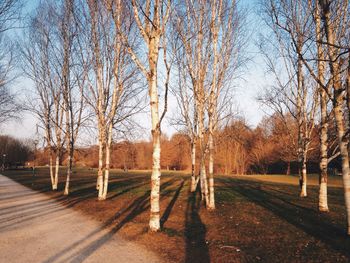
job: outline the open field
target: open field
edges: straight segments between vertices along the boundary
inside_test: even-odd
[[[209,212],[200,204],[199,193],[193,194],[189,193],[189,178],[186,174],[177,172],[163,173],[161,189],[162,231],[154,234],[148,232],[150,177],[150,173],[146,171],[129,172],[113,171],[111,176],[108,200],[98,202],[95,187],[96,170],[86,169],[77,169],[72,176],[71,193],[68,197],[62,197],[63,177],[62,175],[58,193],[50,191],[48,168],[39,168],[34,178],[30,171],[6,171],[5,174],[20,183],[50,196],[67,207],[71,207],[97,221],[107,229],[112,236],[117,233],[127,239],[135,242],[155,252],[167,261],[178,262],[350,262],[350,239],[345,235],[346,223],[345,210],[340,177],[330,178],[329,199],[330,213],[320,214],[317,210],[317,199],[318,191],[316,174],[309,177],[309,181],[311,185],[308,189],[309,198],[299,199],[298,178],[293,176],[260,175],[235,177],[220,176],[216,177],[216,192],[217,210]],[[107,240],[98,243],[101,247]]]

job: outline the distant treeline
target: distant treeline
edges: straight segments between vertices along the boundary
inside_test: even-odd
[[[241,119],[232,121],[230,124],[224,127],[216,134],[218,143],[215,148],[215,164],[214,169],[216,173],[225,174],[254,174],[258,173],[263,174],[267,173],[278,174],[297,174],[299,168],[294,143],[290,135],[291,131],[287,131],[280,118],[273,116],[263,120],[256,128],[251,128]],[[141,141],[135,142],[123,141],[118,143],[114,143],[112,147],[111,168],[128,169],[152,169],[152,143],[148,141]],[[191,170],[190,139],[185,133],[176,133],[170,138],[162,136],[162,146],[161,165],[162,169],[175,170]],[[98,145],[84,148],[78,147],[74,157],[74,162],[76,166],[98,167]],[[318,173],[319,169],[318,158],[319,154],[318,139],[316,132],[312,143],[314,150],[310,152],[307,168],[309,173]],[[36,162],[40,165],[48,164],[47,151],[42,149],[36,154],[37,158]],[[336,168],[340,169],[337,158],[330,164],[330,168]],[[61,164],[65,164],[67,156],[65,150],[60,157]]]
[[[33,148],[29,140],[25,141],[20,140],[6,135],[0,135],[0,148],[1,166],[4,165],[7,167],[21,166],[25,164],[25,162],[31,159],[32,159],[33,153]]]

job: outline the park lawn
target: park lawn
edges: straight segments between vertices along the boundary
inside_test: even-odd
[[[330,212],[322,214],[317,211],[317,201],[318,191],[316,174],[309,177],[308,198],[299,198],[298,178],[294,176],[274,175],[230,176],[216,176],[216,211],[207,211],[201,202],[199,193],[193,194],[189,193],[189,176],[180,172],[162,172],[161,201],[162,231],[158,233],[148,233],[150,177],[150,171],[137,171],[125,172],[113,170],[111,174],[108,200],[98,202],[95,188],[96,170],[90,169],[76,169],[72,175],[71,192],[68,197],[62,197],[64,176],[60,176],[59,192],[51,192],[47,168],[37,168],[37,174],[34,178],[29,170],[6,171],[5,174],[22,184],[49,195],[65,205],[73,208],[101,222],[103,226],[109,229],[111,234],[117,233],[125,238],[136,242],[154,251],[169,262],[350,262],[350,239],[346,235],[346,220],[343,193],[340,177],[330,177],[329,198]],[[107,238],[97,244],[102,247]]]

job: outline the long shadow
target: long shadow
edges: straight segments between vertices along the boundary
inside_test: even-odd
[[[97,239],[67,258],[63,259],[66,261],[70,260],[70,262],[82,262],[109,240],[127,223],[134,219],[136,217],[150,208],[150,189],[141,196],[137,198],[129,205],[122,209],[109,219],[100,227],[96,229],[91,232],[86,236],[65,248],[54,255],[48,259],[43,262],[47,263],[52,262],[59,259],[63,257],[76,248],[82,242],[87,239],[92,238],[103,230],[109,228],[115,221],[124,216],[124,218],[101,237]],[[161,185],[161,189],[160,198],[167,194],[165,190],[172,185],[175,181],[175,179],[171,179]]]
[[[210,262],[210,258],[209,253],[208,246],[205,239],[206,233],[206,227],[201,220],[199,213],[200,209],[201,197],[198,191],[194,193],[189,192],[186,210],[186,223],[185,227],[186,247],[186,252],[185,263],[194,263],[196,262],[201,263],[206,263]]]
[[[22,208],[20,213],[9,214],[3,217],[0,223],[0,232],[6,231],[18,226],[19,224],[28,222],[33,219],[51,214],[73,207],[84,199],[78,198],[68,198],[63,196],[49,202],[45,202],[38,204],[34,206],[24,207]]]
[[[113,194],[110,194],[107,198],[107,199],[111,199],[112,200],[117,198],[118,197],[131,191],[139,188],[144,186],[148,184],[148,181],[147,183],[145,182],[146,183],[134,184],[134,185],[130,187],[118,189],[120,190]]]
[[[0,223],[0,232],[6,231],[11,229],[22,223],[27,222],[38,217],[43,216],[60,211],[64,209],[60,205],[64,206],[66,208],[70,208],[87,199],[97,197],[97,193],[95,189],[95,184],[90,181],[86,180],[85,183],[79,185],[79,189],[73,188],[69,196],[58,196],[54,197],[55,202],[47,202],[47,200],[40,201],[29,204],[28,203],[11,206],[1,209],[3,217]],[[138,179],[133,178],[129,179],[122,178],[122,182],[117,183],[113,182],[110,184],[116,188],[119,186],[124,186],[130,184],[132,185],[137,183]],[[22,193],[9,197],[10,198],[14,198],[15,200],[19,197],[28,196],[34,196],[40,193],[49,192],[50,188],[46,186],[45,190],[32,192],[28,194]],[[124,189],[118,192],[110,198],[115,198],[145,184],[134,185],[136,186]],[[15,212],[19,207],[21,210],[20,216]],[[64,186],[62,182],[61,184],[62,188]]]
[[[40,193],[46,193],[51,191],[48,189],[44,189],[46,190],[34,190],[35,192],[30,191],[32,190],[24,191],[26,193],[21,192],[17,192],[13,194],[0,197],[0,201],[6,200],[10,202],[11,200],[20,197],[37,195],[35,194]]]
[[[264,190],[259,183],[236,180],[233,182],[226,181],[226,184],[230,186],[233,191],[235,191],[247,199],[270,211],[282,219],[300,229],[309,235],[321,240],[323,242],[335,250],[340,252],[349,258],[350,258],[350,240],[343,229],[339,226],[334,225],[326,215],[322,215],[314,209],[303,207],[293,203],[280,196],[268,191]]]
[[[161,226],[162,229],[165,223],[168,219],[175,204],[182,189],[184,185],[184,181],[182,178],[182,181],[180,185],[177,189],[173,197],[167,207],[163,214],[163,215],[160,220]]]

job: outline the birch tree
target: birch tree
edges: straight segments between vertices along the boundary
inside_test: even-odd
[[[21,15],[21,11],[22,5],[21,1],[17,0],[4,0],[0,2],[0,125],[10,120],[18,119],[21,108],[16,99],[16,93],[10,90],[11,85],[16,77],[14,73],[15,61],[15,54],[14,45],[6,35],[6,33],[14,27],[16,22],[20,19]]]
[[[307,156],[309,149],[311,140],[310,140],[315,124],[315,118],[319,100],[315,82],[304,68],[303,62],[301,54],[309,52],[307,42],[307,36],[312,28],[312,18],[310,13],[308,3],[301,1],[278,1],[269,0],[265,2],[265,11],[267,14],[266,22],[270,27],[275,40],[274,48],[280,52],[278,58],[284,65],[284,73],[281,74],[277,69],[276,62],[268,52],[263,52],[270,71],[276,79],[277,84],[274,89],[275,89],[274,95],[266,95],[271,99],[265,99],[265,102],[270,102],[270,105],[277,106],[280,111],[284,109],[290,112],[294,116],[298,126],[297,151],[297,156],[299,165],[300,197],[307,197]],[[282,109],[272,96],[279,96],[279,100],[283,105]]]
[[[47,3],[38,7],[35,11],[29,22],[26,34],[27,38],[22,41],[21,45],[22,69],[26,76],[33,81],[34,87],[34,93],[29,95],[26,110],[28,110],[36,115],[41,127],[44,131],[45,142],[49,153],[49,166],[52,189],[57,191],[60,157],[64,141],[62,138],[63,109],[62,104],[62,93],[60,88],[58,72],[59,71],[58,62],[56,59],[59,55],[56,50],[58,13],[56,11],[55,6],[51,3]],[[53,152],[56,157],[56,162],[55,173],[53,170]]]
[[[133,61],[147,80],[150,103],[152,130],[152,141],[153,145],[152,166],[151,185],[150,204],[151,206],[149,226],[151,231],[156,231],[160,230],[160,178],[161,174],[160,167],[160,161],[161,147],[160,143],[161,133],[161,122],[164,116],[166,109],[166,101],[164,110],[162,114],[159,113],[159,96],[158,80],[159,50],[167,47],[161,44],[165,43],[164,38],[166,34],[167,25],[171,9],[171,1],[149,0],[144,1],[132,0],[131,7],[119,0],[111,2],[116,15],[122,14],[124,8],[131,8],[134,20],[138,29],[138,33],[143,41],[143,50],[147,58],[145,62],[140,58],[139,51],[141,50],[136,49],[131,45],[130,41],[120,28],[120,24],[116,23],[117,27],[117,31],[127,48],[127,50]],[[166,62],[166,51],[163,54],[164,61]],[[169,68],[165,62],[166,69],[169,74]],[[165,85],[165,95],[167,92],[167,85]]]
[[[196,176],[196,150],[198,138],[198,117],[195,106],[194,101],[194,96],[192,87],[187,73],[186,66],[182,58],[185,54],[179,49],[175,53],[177,57],[176,62],[176,69],[177,73],[176,77],[177,81],[177,85],[172,89],[172,92],[175,97],[176,98],[179,112],[176,112],[176,117],[173,116],[172,123],[175,127],[179,127],[180,130],[184,130],[189,137],[190,143],[191,167],[191,184],[190,191],[195,193],[199,179],[199,176]]]
[[[176,16],[174,19],[174,26],[181,41],[183,46],[183,56],[184,64],[191,82],[191,88],[193,91],[193,101],[196,114],[197,129],[199,150],[199,170],[200,186],[202,197],[206,204],[209,204],[208,186],[205,163],[207,149],[204,134],[205,136],[205,105],[206,101],[205,92],[205,83],[208,72],[208,66],[210,59],[210,52],[206,52],[210,49],[210,25],[208,17],[209,11],[208,5],[204,2],[198,1],[186,1],[184,5],[180,4],[176,7]]]
[[[241,54],[240,50],[243,46],[244,42],[242,36],[242,27],[244,21],[240,11],[235,1],[222,1],[221,0],[208,2],[202,1],[186,1],[184,5],[178,5],[176,13],[177,15],[174,24],[179,38],[182,42],[183,47],[178,57],[182,57],[184,67],[190,80],[190,87],[193,91],[193,102],[196,115],[196,121],[198,124],[198,133],[200,168],[200,178],[202,198],[205,202],[208,209],[215,209],[214,186],[214,147],[215,143],[214,134],[222,113],[222,109],[219,105],[225,105],[229,99],[228,92],[224,92],[224,88],[232,88],[227,84],[229,74],[231,81],[235,72],[242,64]],[[206,174],[206,161],[209,157],[209,164],[208,168],[209,176],[209,189]],[[191,181],[194,182],[194,176]]]
[[[208,95],[208,104],[207,108],[208,120],[208,137],[209,163],[208,167],[209,175],[209,200],[208,209],[215,209],[214,184],[214,142],[216,130],[221,119],[224,118],[224,108],[226,103],[231,101],[229,97],[229,92],[224,88],[228,89],[232,88],[229,83],[234,80],[234,75],[244,62],[242,54],[242,50],[245,44],[245,39],[243,36],[244,30],[243,23],[244,25],[243,13],[239,10],[235,1],[230,1],[216,0],[211,2],[211,23],[210,32],[212,36],[212,46],[213,54],[209,88]]]
[[[323,88],[319,83],[318,85],[320,100],[320,111],[321,115],[320,130],[320,173],[319,182],[320,186],[319,191],[319,211],[324,212],[329,212],[328,203],[327,187],[328,175],[328,116],[327,107],[328,101],[327,92],[329,93],[329,89],[330,88],[326,87],[327,91]],[[316,2],[315,13],[314,17],[315,23],[315,29],[317,45],[317,65],[318,81],[324,85],[325,81],[325,62],[324,49],[321,43],[323,38],[322,36],[323,34],[322,30],[321,23],[320,9],[317,0]]]
[[[350,67],[350,49],[348,44],[350,35],[349,28],[349,20],[348,16],[349,12],[349,1],[337,1],[319,0],[322,21],[325,32],[327,56],[328,60],[327,61],[331,74],[332,92],[331,97],[337,131],[338,142],[342,164],[342,173],[344,189],[345,203],[347,214],[347,234],[350,235],[350,179],[348,143],[348,139],[346,121],[344,112],[345,108],[349,111],[348,105],[343,105],[348,91],[349,77],[350,70],[345,70]],[[348,61],[348,65],[344,65],[344,61]]]
[[[97,1],[88,1],[89,14],[90,36],[87,43],[91,43],[90,49],[91,57],[86,62],[92,61],[93,69],[94,83],[90,83],[89,87],[88,101],[94,110],[96,117],[98,126],[99,156],[99,163],[97,185],[99,192],[98,196],[99,200],[105,200],[107,196],[111,156],[111,150],[113,138],[113,132],[116,125],[120,125],[141,109],[140,103],[137,99],[139,90],[135,84],[139,81],[137,69],[131,60],[117,30],[122,30],[123,35],[127,37],[132,42],[136,42],[129,36],[134,28],[130,14],[118,12],[115,12],[114,7],[112,2],[105,1],[104,4]]]
[[[60,86],[63,98],[62,102],[64,110],[64,132],[68,157],[67,158],[67,172],[64,193],[64,195],[69,195],[70,179],[72,172],[74,151],[80,128],[82,123],[85,119],[84,112],[85,98],[85,93],[87,73],[85,66],[81,60],[81,52],[79,43],[79,39],[82,28],[79,24],[79,17],[73,0],[64,0],[61,6],[62,13],[61,13],[60,17],[58,34],[60,39],[60,45],[59,49],[61,54],[60,61],[61,68],[60,71]]]

